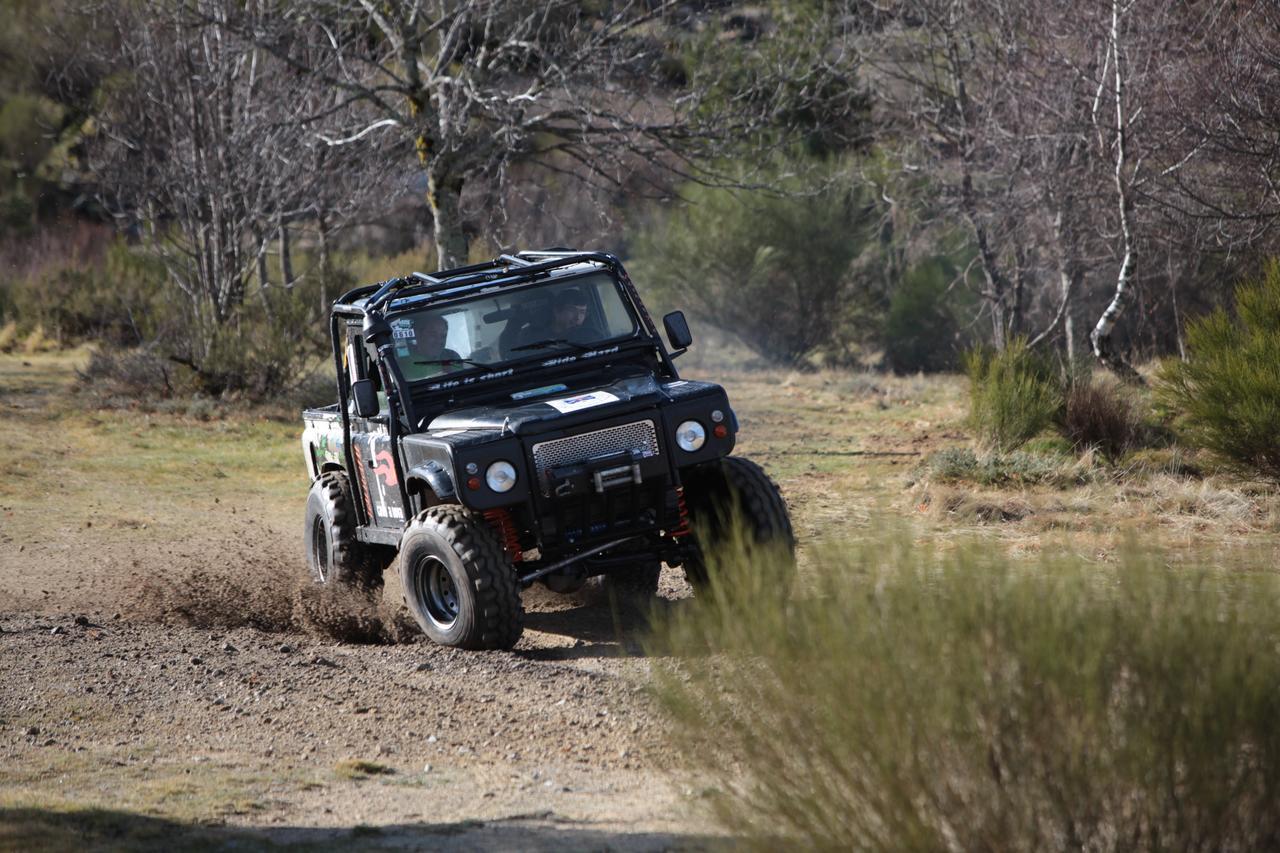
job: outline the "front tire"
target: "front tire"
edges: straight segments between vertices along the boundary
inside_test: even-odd
[[[522,634],[523,614],[514,569],[486,522],[461,506],[443,505],[424,510],[411,522],[401,541],[399,566],[406,604],[424,633],[437,644],[473,650],[512,648]]]
[[[313,482],[308,498],[304,534],[309,572],[314,581],[325,586],[370,588],[378,586],[382,580],[382,571],[390,562],[386,549],[359,541],[356,536],[356,519],[351,488],[345,473],[329,470]]]
[[[696,590],[704,589],[711,583],[705,555],[715,553],[730,538],[732,524],[740,523],[749,545],[764,546],[782,590],[789,591],[795,572],[794,554],[795,539],[787,507],[778,487],[757,463],[742,457],[726,457],[718,462],[690,471],[685,483],[685,494],[692,521],[698,536],[698,553],[687,559],[684,566],[687,579]]]

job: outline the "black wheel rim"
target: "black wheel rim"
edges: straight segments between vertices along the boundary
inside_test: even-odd
[[[327,584],[330,572],[330,556],[327,533],[323,517],[318,516],[313,520],[311,541],[313,561],[318,581]]]
[[[443,632],[449,630],[457,620],[460,608],[456,587],[446,565],[436,557],[427,556],[419,559],[413,573],[413,593],[422,606],[425,613],[432,623]]]

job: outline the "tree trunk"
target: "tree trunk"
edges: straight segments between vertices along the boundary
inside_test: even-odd
[[[266,238],[254,229],[254,239],[257,244],[257,253],[256,264],[259,288],[259,293],[263,308],[268,320],[272,320],[271,306],[268,296],[268,290],[270,285],[268,267],[266,255]]]
[[[266,255],[265,246],[266,238],[259,232],[255,228],[254,233],[254,241],[257,245],[257,252],[256,265],[259,288],[264,294],[270,285],[267,259]]]
[[[327,293],[330,271],[330,256],[328,224],[323,210],[317,212],[317,220],[319,255],[320,289],[320,308],[322,315],[327,314],[330,308]]]
[[[442,270],[465,265],[468,259],[468,244],[463,228],[460,206],[463,178],[446,173],[440,174],[435,170],[430,170],[428,177],[427,201],[432,214],[438,266]]]
[[[282,216],[278,219],[279,249],[281,259],[282,281],[285,287],[291,289],[296,281],[293,272],[291,255],[290,234],[287,222]]]
[[[1114,181],[1116,190],[1123,255],[1113,297],[1096,324],[1090,336],[1094,355],[1102,365],[1127,381],[1142,383],[1140,375],[1115,349],[1112,337],[1115,328],[1132,298],[1133,280],[1137,263],[1132,229],[1133,195],[1125,172],[1127,156],[1128,128],[1124,107],[1124,76],[1120,45],[1120,0],[1113,0],[1110,36],[1110,47],[1115,68],[1113,96],[1115,100],[1115,156]]]
[[[1075,341],[1075,333],[1074,320],[1069,307],[1064,317],[1064,336],[1067,362],[1074,371],[1076,362]],[[1064,287],[1068,286],[1064,283]]]
[[[1126,247],[1124,257],[1113,297],[1096,324],[1090,336],[1094,355],[1102,365],[1121,377],[1131,381],[1141,379],[1136,371],[1115,349],[1112,337],[1115,328],[1132,298],[1132,279],[1136,265],[1131,248]]]
[[[1072,237],[1073,232],[1068,222],[1068,210],[1070,203],[1069,198],[1056,209],[1053,222],[1054,248],[1060,288],[1060,303],[1054,317],[1041,333],[1031,340],[1029,345],[1033,347],[1048,339],[1060,322],[1063,326],[1067,363],[1074,367],[1075,350],[1074,323],[1071,309],[1074,295],[1082,277],[1082,269],[1075,259],[1075,241]]]

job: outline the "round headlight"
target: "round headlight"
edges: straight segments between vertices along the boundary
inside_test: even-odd
[[[676,440],[679,447],[687,452],[694,452],[700,449],[705,442],[706,434],[704,427],[698,421],[688,420],[680,424],[676,431]]]
[[[489,465],[486,471],[485,480],[489,488],[496,492],[504,493],[512,489],[516,485],[517,475],[512,464],[506,461],[498,461]]]

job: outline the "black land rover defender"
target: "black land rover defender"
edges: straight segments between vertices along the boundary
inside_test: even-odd
[[[538,581],[565,592],[596,576],[614,593],[635,601],[656,594],[660,565],[682,566],[695,589],[708,583],[705,555],[714,548],[731,516],[757,541],[774,543],[785,556],[794,548],[791,524],[778,489],[755,463],[732,455],[738,421],[721,386],[680,379],[672,362],[692,341],[682,312],[665,316],[668,351],[620,262],[610,254],[547,250],[504,255],[491,262],[426,275],[419,273],[350,291],[333,304],[331,323],[339,403],[304,413],[303,451],[313,483],[307,503],[306,546],[311,574],[321,584],[375,585],[397,554],[407,605],[426,634],[440,644],[473,649],[512,647],[523,630],[520,589]]]

